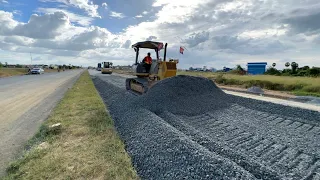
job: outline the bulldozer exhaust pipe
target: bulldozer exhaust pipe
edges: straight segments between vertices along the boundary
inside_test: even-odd
[[[166,57],[167,49],[167,43],[165,43],[164,54],[164,61],[166,61]]]

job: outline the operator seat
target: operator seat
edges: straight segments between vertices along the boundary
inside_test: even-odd
[[[141,62],[137,64],[136,73],[148,73],[145,67],[144,68],[144,64],[141,60]]]

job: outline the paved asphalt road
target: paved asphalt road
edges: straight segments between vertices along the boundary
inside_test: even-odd
[[[42,123],[48,116],[57,103],[63,96],[67,89],[72,86],[83,70],[73,70],[57,73],[47,73],[40,75],[33,75],[17,76],[4,78],[0,78],[0,158],[0,177],[5,174],[5,169],[10,161],[12,161],[21,151],[24,145],[36,132]]]

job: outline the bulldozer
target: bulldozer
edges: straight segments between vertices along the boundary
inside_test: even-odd
[[[112,65],[114,64],[111,62],[102,62],[102,66],[101,73],[104,74],[112,74],[113,70]]]
[[[133,65],[133,69],[135,78],[126,78],[126,90],[136,95],[140,95],[144,94],[154,85],[158,82],[164,79],[176,76],[178,60],[172,60],[166,61],[167,47],[167,43],[163,44],[162,42],[148,41],[144,41],[142,42],[138,42],[132,45],[132,47],[136,53],[135,64]],[[138,62],[139,54],[139,50],[143,48],[146,49],[153,49],[156,54],[156,59],[152,59],[152,64],[150,68],[149,73],[144,65],[144,62]],[[164,48],[164,53],[163,60],[159,58],[159,52]]]

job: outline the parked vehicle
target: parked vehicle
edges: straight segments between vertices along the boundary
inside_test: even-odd
[[[102,65],[103,64],[99,63],[98,62],[97,71],[101,71],[102,67]]]

